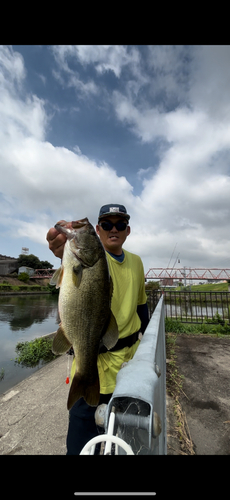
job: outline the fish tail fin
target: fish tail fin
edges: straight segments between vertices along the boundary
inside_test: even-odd
[[[82,397],[85,399],[86,403],[92,406],[97,406],[99,402],[100,396],[100,385],[99,381],[98,372],[93,382],[89,382],[86,377],[82,376],[80,373],[76,372],[72,381],[69,393],[67,404],[67,409],[70,410],[77,400]]]

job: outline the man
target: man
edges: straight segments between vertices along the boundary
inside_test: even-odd
[[[116,345],[109,351],[103,346],[99,349],[98,362],[98,368],[100,384],[100,399],[99,404],[108,403],[115,388],[117,374],[124,362],[128,362],[133,357],[139,344],[139,332],[143,334],[148,323],[148,309],[146,301],[145,284],[143,265],[140,257],[123,249],[123,245],[131,230],[129,224],[130,216],[123,205],[115,204],[109,204],[101,207],[96,227],[96,231],[105,249],[110,272],[113,282],[113,292],[111,306],[112,311],[117,321],[119,333],[119,339]],[[67,454],[79,454],[84,445],[93,437],[99,433],[94,418],[96,408],[88,405],[82,397],[73,406],[69,413],[69,425],[67,439]],[[47,234],[47,238],[50,248],[56,256],[62,258],[66,237],[58,232],[52,227]],[[71,371],[71,380],[75,372],[76,367],[74,358]]]

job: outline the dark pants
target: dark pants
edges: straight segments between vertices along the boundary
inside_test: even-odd
[[[69,412],[69,424],[66,445],[67,443],[67,455],[79,455],[82,449],[89,440],[101,433],[104,433],[104,429],[96,425],[94,416],[97,407],[90,406],[85,402],[84,398],[80,398],[72,407]],[[100,397],[99,405],[104,403],[107,404],[111,398],[112,394],[101,394]],[[99,454],[100,444],[96,446],[95,454]]]

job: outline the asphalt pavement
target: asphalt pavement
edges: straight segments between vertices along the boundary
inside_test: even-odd
[[[66,455],[66,438],[68,427],[68,419],[67,402],[69,387],[65,382],[67,370],[67,356],[64,355],[49,363],[33,374],[15,386],[4,394],[0,395],[0,455]],[[167,431],[170,436],[173,434],[172,429],[175,425],[175,421],[172,409],[174,402],[171,398],[167,397]],[[173,440],[173,447],[178,446],[174,439],[170,437],[170,444]]]

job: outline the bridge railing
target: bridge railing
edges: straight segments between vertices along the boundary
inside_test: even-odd
[[[173,280],[182,280],[186,279],[195,280],[212,280],[216,281],[223,280],[230,280],[230,269],[228,268],[223,269],[217,268],[185,268],[187,267],[179,268],[172,268],[150,268],[145,275],[145,279],[155,280],[153,279],[160,280],[170,279]]]
[[[37,269],[33,272],[35,273],[31,276],[30,275],[30,279],[48,278],[51,278],[53,275],[55,271],[55,269]]]

